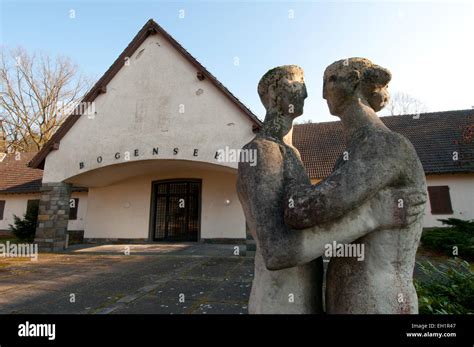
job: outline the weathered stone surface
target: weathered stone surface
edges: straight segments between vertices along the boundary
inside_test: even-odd
[[[39,250],[54,252],[64,250],[67,246],[67,230],[69,215],[69,201],[71,194],[71,185],[60,182],[58,183],[44,183],[41,189],[42,192],[39,206],[38,225],[36,232],[35,242],[38,243]]]
[[[257,152],[257,165],[251,166],[247,163],[239,163],[239,169],[237,187],[239,198],[243,206],[250,232],[256,241],[255,272],[249,303],[249,313],[316,313],[322,311],[321,293],[322,287],[322,259],[309,263],[276,271],[270,271],[265,261],[272,250],[269,244],[273,240],[285,248],[289,258],[295,255],[296,248],[281,235],[289,231],[283,221],[284,203],[283,181],[284,167],[281,156],[288,150],[295,150],[291,145],[291,132],[293,119],[302,114],[304,101],[307,95],[302,68],[295,66],[283,66],[271,70],[264,75],[259,83],[258,90],[262,102],[267,110],[264,127],[254,140],[243,148]],[[309,184],[309,179],[302,168],[300,179]]]
[[[322,311],[322,265],[321,256],[333,241],[349,243],[363,237],[369,249],[369,263],[376,261],[386,263],[377,252],[382,248],[390,254],[404,254],[387,263],[402,265],[400,269],[390,269],[390,275],[398,278],[405,270],[408,275],[395,285],[390,285],[406,297],[402,312],[415,311],[410,273],[419,237],[420,219],[425,200],[425,182],[420,163],[411,145],[405,138],[386,129],[375,114],[374,109],[380,109],[386,101],[385,85],[390,78],[389,73],[372,64],[369,70],[346,69],[346,61],[341,61],[347,74],[334,77],[331,73],[325,81],[325,96],[332,112],[347,110],[347,120],[343,122],[354,141],[349,151],[349,161],[339,162],[339,166],[348,165],[342,175],[338,167],[333,175],[319,185],[311,186],[298,152],[291,144],[292,123],[294,118],[302,114],[306,91],[302,69],[294,66],[283,66],[269,71],[260,82],[258,90],[267,113],[262,131],[244,149],[257,151],[257,165],[252,166],[247,163],[239,163],[237,188],[250,231],[256,242],[255,275],[249,305],[249,313],[316,313]],[[357,280],[356,276],[368,275],[356,268],[350,277],[352,282],[340,279],[337,273],[347,273],[341,269],[330,272],[328,294],[331,301],[327,304],[329,312],[395,312],[392,304],[376,307],[380,302],[371,302],[374,293],[381,288],[376,278]],[[364,296],[367,309],[363,309],[355,299],[347,305],[347,295],[361,297],[373,283],[377,288],[369,291],[371,296]],[[397,248],[395,242],[404,238],[407,230],[412,231],[406,239],[405,247]],[[336,297],[333,290],[338,284],[344,282],[343,294]],[[375,245],[368,242],[376,230],[380,240]],[[361,288],[351,286],[354,281],[364,284]],[[396,206],[400,198],[404,201],[403,209]],[[364,66],[365,60],[358,60],[354,66]],[[342,85],[341,90],[332,87],[336,81]],[[404,179],[398,175],[406,167]],[[391,294],[380,290],[379,296]],[[342,301],[340,310],[336,304],[338,300]],[[391,167],[390,160],[399,165]],[[408,261],[399,260],[403,255]]]
[[[333,258],[329,263],[326,288],[327,308],[328,313],[418,313],[418,299],[412,280],[416,252],[422,230],[422,216],[426,201],[425,195],[426,183],[423,168],[412,145],[405,137],[386,128],[375,113],[383,108],[389,100],[387,85],[391,78],[389,71],[363,58],[353,58],[331,64],[326,70],[324,76],[324,96],[327,101],[331,113],[340,117],[347,135],[348,151],[352,157],[349,161],[339,161],[334,172],[324,185],[316,189],[316,200],[323,194],[327,201],[332,200],[332,204],[327,205],[323,212],[331,218],[335,218],[352,204],[360,204],[382,189],[389,187],[400,189],[419,191],[419,201],[415,196],[412,211],[405,206],[393,212],[403,212],[407,215],[409,225],[399,228],[394,224],[363,236],[357,242],[365,245],[365,261],[358,261],[353,258]],[[346,199],[334,200],[342,190],[346,191]],[[339,185],[337,189],[331,188],[336,181]]]

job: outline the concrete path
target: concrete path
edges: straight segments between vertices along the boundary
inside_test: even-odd
[[[245,245],[194,243],[190,242],[188,243],[156,243],[134,244],[118,244],[96,245],[75,245],[70,247],[65,253],[80,254],[107,254],[126,255],[127,253],[131,255],[170,255],[193,256],[218,257],[230,257],[238,255],[245,255]]]
[[[26,258],[0,258],[0,313],[59,313],[120,314],[125,313],[148,314],[176,314],[180,313],[207,314],[219,313],[226,314],[245,314],[253,276],[253,257],[245,257],[245,247],[232,245],[188,243],[155,243],[147,244],[83,245],[71,247],[68,251],[60,254],[40,254],[36,262]],[[423,262],[429,259],[436,263],[437,259],[421,256],[417,259]],[[415,268],[415,277],[423,279],[423,275]]]
[[[233,245],[172,244],[114,245],[87,247],[75,247],[62,254],[40,254],[37,262],[28,259],[10,258],[0,260],[0,313],[92,313],[101,314],[140,313],[144,314],[161,313],[165,314],[180,313],[213,314],[211,313],[240,314],[247,313],[247,304],[253,273],[253,259],[234,255],[235,249]],[[130,247],[130,255],[125,255],[126,247]]]

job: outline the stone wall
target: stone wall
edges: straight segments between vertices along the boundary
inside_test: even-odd
[[[38,223],[36,233],[35,242],[38,243],[39,250],[54,252],[61,251],[67,248],[68,244],[68,235],[67,230],[69,215],[69,202],[71,194],[71,185],[60,182],[58,183],[43,183],[41,190],[41,197],[39,206]]]

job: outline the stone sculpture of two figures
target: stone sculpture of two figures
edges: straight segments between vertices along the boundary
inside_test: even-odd
[[[375,113],[385,106],[389,98],[387,86],[392,76],[388,70],[363,58],[351,58],[332,63],[324,72],[323,96],[326,100],[331,114],[340,118],[346,135],[347,149],[337,162],[331,175],[313,186],[303,166],[298,150],[292,145],[292,121],[303,113],[304,101],[307,95],[302,68],[293,65],[274,68],[264,75],[258,85],[258,92],[267,112],[263,127],[253,140],[243,148],[257,153],[256,165],[239,162],[237,189],[250,232],[256,241],[255,270],[249,305],[249,313],[342,313],[367,314],[374,313],[389,314],[418,313],[418,302],[412,279],[416,253],[422,229],[422,218],[426,202],[426,184],[423,168],[411,143],[403,136],[387,128]],[[326,273],[326,289],[323,302],[323,256],[328,247],[340,246],[341,252],[335,252],[329,261]],[[363,250],[363,256],[343,253],[349,249]]]

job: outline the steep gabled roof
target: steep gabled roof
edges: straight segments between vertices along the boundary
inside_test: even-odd
[[[414,115],[392,116],[380,118],[388,128],[405,136],[412,142],[421,161],[426,174],[461,173],[474,173],[474,110],[464,110],[427,113],[421,113],[419,119],[414,119]],[[305,166],[311,178],[322,179],[330,175],[337,159],[345,149],[346,144],[341,122],[325,122],[320,123],[295,125],[293,136],[294,144],[300,152]],[[453,160],[453,152],[458,152],[458,160]]]
[[[188,52],[170,35],[160,26],[154,20],[150,19],[137,34],[125,49],[105,73],[85,96],[82,101],[85,102],[92,102],[100,94],[106,91],[106,86],[124,65],[127,57],[131,57],[148,36],[158,33],[162,35],[174,48],[196,68],[196,71],[201,73],[203,77],[207,78],[233,102],[254,122],[254,127],[260,128],[262,123],[251,111],[220,82],[200,63]],[[31,161],[28,165],[33,168],[44,168],[44,161],[49,152],[58,148],[60,141],[79,118],[81,114],[71,114],[64,122],[58,130]]]

